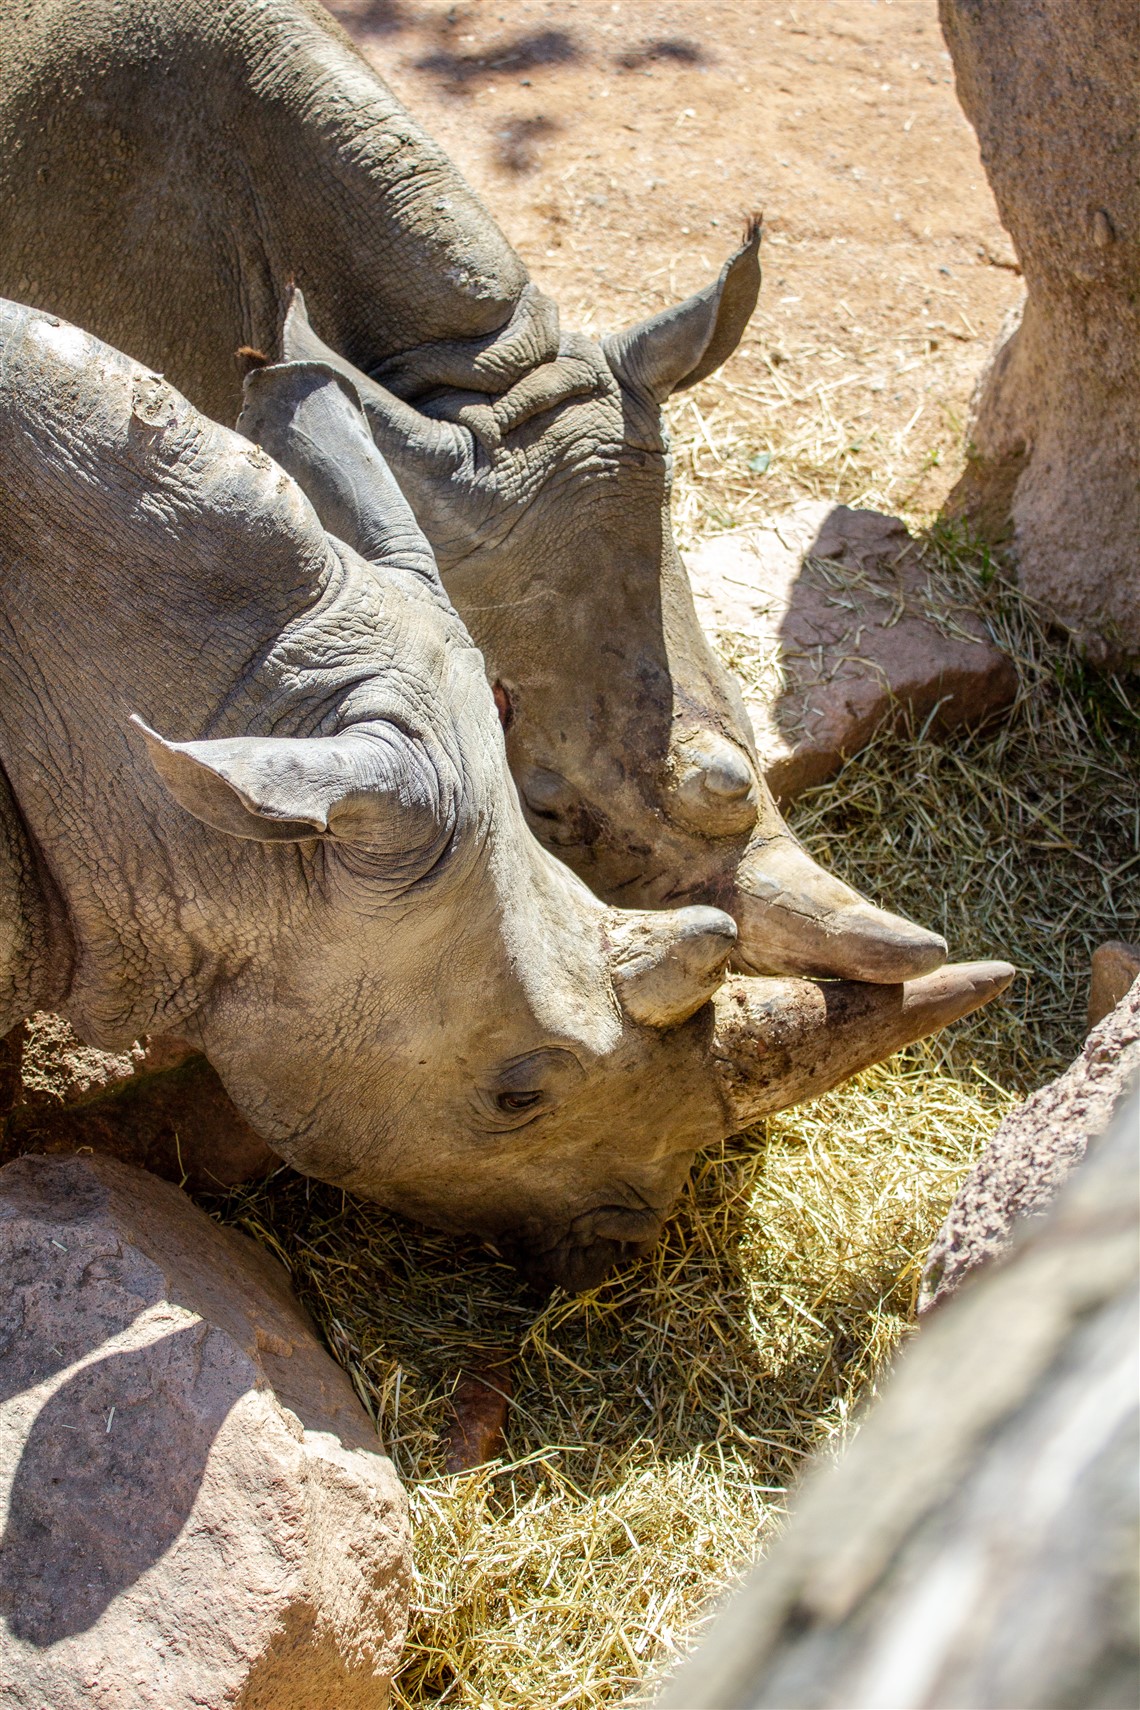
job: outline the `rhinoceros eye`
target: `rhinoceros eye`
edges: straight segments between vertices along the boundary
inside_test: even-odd
[[[525,1111],[532,1108],[542,1100],[543,1095],[540,1090],[529,1090],[525,1091],[507,1091],[499,1093],[495,1101],[498,1108],[506,1114],[512,1114]]]
[[[500,1063],[475,1094],[475,1113],[477,1126],[486,1126],[498,1134],[520,1129],[540,1120],[561,1101],[582,1078],[583,1070],[573,1053],[561,1048],[545,1047]]]

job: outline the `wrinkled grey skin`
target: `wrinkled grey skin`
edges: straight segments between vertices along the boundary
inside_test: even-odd
[[[374,434],[429,537],[447,588],[500,686],[511,765],[532,829],[607,900],[658,907],[696,900],[721,904],[740,924],[739,965],[749,969],[898,981],[939,965],[944,941],[870,905],[810,861],[784,826],[760,774],[740,695],[702,636],[669,526],[670,469],[659,404],[713,370],[737,346],[759,289],[757,229],[711,287],[682,306],[601,344],[559,330],[557,308],[529,285],[524,266],[452,167],[318,5],[290,0],[0,0],[0,291],[62,313],[161,370],[211,415],[232,421],[239,403],[238,345],[276,355],[289,278],[303,286],[316,335],[284,354],[323,354],[355,373]]]
[[[60,1008],[89,1042],[111,1050],[146,1032],[174,1032],[206,1051],[244,1115],[296,1166],[428,1221],[493,1237],[544,1278],[580,1285],[653,1239],[695,1148],[731,1126],[708,1059],[711,1006],[736,934],[731,919],[708,908],[644,915],[607,908],[535,841],[522,818],[482,661],[448,602],[414,518],[373,450],[371,563],[325,532],[301,490],[263,451],[202,416],[162,380],[55,317],[0,302],[0,754],[4,769],[0,1030],[38,1005]]]

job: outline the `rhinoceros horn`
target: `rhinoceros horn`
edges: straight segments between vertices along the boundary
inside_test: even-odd
[[[633,1021],[662,1030],[679,1025],[695,1013],[713,994],[722,981],[738,934],[733,918],[713,907],[694,906],[650,915],[614,915],[609,934],[611,980],[622,1009]]]
[[[948,965],[919,979],[888,985],[731,976],[715,994],[713,1051],[726,1107],[729,1132],[740,1130],[763,1116],[820,1095],[848,1077],[979,1008],[1007,988],[1016,970],[998,960]]]
[[[785,830],[776,836],[757,837],[747,848],[737,870],[732,897],[724,900],[738,920],[741,937],[735,964],[744,972],[789,974],[890,984],[921,976],[941,966],[948,952],[945,938],[873,904],[813,860]]]

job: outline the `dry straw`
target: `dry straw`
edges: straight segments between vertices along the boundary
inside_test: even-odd
[[[794,822],[814,852],[878,899],[946,932],[955,956],[1006,955],[1024,972],[1007,1000],[808,1107],[781,1115],[703,1158],[657,1253],[588,1296],[535,1301],[479,1246],[427,1233],[286,1171],[213,1207],[280,1256],[386,1438],[411,1493],[416,1539],[416,1605],[395,1704],[550,1710],[637,1701],[706,1619],[710,1599],[767,1541],[805,1457],[837,1440],[911,1318],[922,1257],[961,1175],[1016,1097],[1056,1072],[1079,1048],[1090,948],[1109,936],[1136,936],[1140,848],[1140,722],[1135,682],[1092,674],[964,539],[943,530],[928,548],[949,595],[975,606],[1017,662],[1022,687],[1014,711],[989,733],[937,742],[917,731],[885,738],[797,807]],[[679,421],[680,514],[686,530],[737,525],[761,513],[761,480],[746,467],[774,413],[770,396],[747,408],[722,386],[715,415]],[[503,1461],[458,1479],[442,1475],[441,1429],[461,1361],[503,1349],[517,1351],[515,1399]],[[893,480],[882,456],[876,488],[851,450],[850,430],[822,409],[815,425],[778,448],[795,473],[785,491],[881,499]]]

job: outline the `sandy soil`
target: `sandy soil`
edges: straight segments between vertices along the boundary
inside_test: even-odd
[[[703,522],[728,527],[761,502],[774,507],[800,492],[879,502],[920,515],[936,509],[960,467],[966,410],[971,387],[1005,313],[1021,294],[1013,256],[982,173],[974,136],[958,108],[934,0],[760,0],[700,5],[656,4],[651,0],[494,0],[421,8],[395,0],[336,0],[332,8],[398,93],[447,147],[570,322],[594,329],[621,325],[695,288],[717,269],[749,210],[764,209],[767,239],[762,303],[737,360],[693,395],[698,414],[677,416],[707,448],[718,480]],[[767,450],[768,469],[748,469]]]

